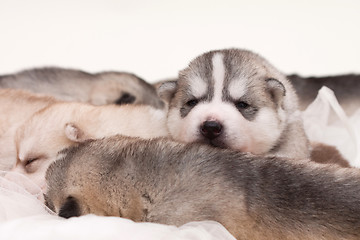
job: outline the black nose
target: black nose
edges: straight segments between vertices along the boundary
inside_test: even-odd
[[[209,139],[213,139],[219,136],[222,132],[222,125],[216,121],[205,121],[201,126],[200,128],[201,134],[205,137]]]

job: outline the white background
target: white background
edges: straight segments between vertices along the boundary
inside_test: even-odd
[[[48,66],[57,66],[77,68],[92,72],[106,70],[128,71],[136,74],[151,82],[158,80],[176,76],[178,71],[183,68],[195,57],[203,52],[215,49],[233,47],[250,49],[260,54],[285,73],[298,73],[306,76],[313,75],[326,75],[348,73],[360,73],[360,0],[303,0],[299,1],[281,0],[233,0],[183,0],[179,1],[163,0],[38,0],[0,0],[0,74],[9,73],[31,67]]]

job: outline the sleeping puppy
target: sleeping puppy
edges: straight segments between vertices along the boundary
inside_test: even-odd
[[[48,189],[45,197],[48,206],[61,216],[67,218],[91,213],[99,215],[124,217],[137,221],[153,222],[179,226],[191,221],[212,220],[222,223],[237,239],[297,240],[334,239],[360,239],[360,173],[358,169],[338,168],[330,165],[318,164],[306,160],[292,161],[276,157],[253,155],[228,149],[213,148],[207,145],[194,143],[190,144],[182,144],[162,139],[144,140],[121,136],[85,142],[76,147],[62,151],[65,157],[54,162],[49,168],[46,175]]]
[[[180,72],[177,81],[164,81],[158,88],[158,93],[168,104],[167,126],[172,139],[184,142],[203,142],[221,148],[230,148],[256,154],[271,154],[299,159],[309,157],[309,143],[304,131],[301,116],[298,107],[298,100],[294,90],[287,78],[262,57],[249,51],[238,49],[228,49],[208,52],[194,59],[187,68]]]
[[[90,103],[95,105],[116,104],[145,104],[150,105],[156,108],[163,108],[163,102],[159,99],[153,86],[137,76],[133,74],[122,72],[103,72],[92,74],[78,70],[50,67],[52,68],[37,68],[23,71],[9,75],[0,76],[0,88],[6,88],[25,89],[37,93],[41,93],[53,96],[60,100],[69,101],[77,101]]]
[[[114,105],[95,106],[91,104],[63,102],[53,100],[53,102],[31,116],[18,127],[11,138],[7,138],[7,142],[3,141],[5,149],[12,148],[12,152],[8,152],[9,158],[7,164],[13,166],[12,171],[18,172],[25,175],[36,184],[43,188],[45,179],[45,172],[49,164],[56,159],[57,153],[62,149],[79,143],[88,139],[92,139],[119,134],[144,138],[164,137],[168,135],[165,122],[166,118],[165,111],[146,105],[124,105],[120,106]],[[25,104],[28,96],[19,91],[17,96],[18,102],[24,101]],[[11,106],[15,110],[16,108],[21,109],[16,103]],[[2,159],[3,152],[0,152],[0,159]],[[15,96],[16,90],[12,90]],[[27,104],[31,105],[31,101]]]
[[[58,152],[62,149],[70,146],[75,145],[88,139],[94,139],[119,134],[144,138],[152,138],[168,135],[165,123],[165,112],[145,105],[131,105],[117,106],[113,105],[99,106],[94,106],[81,103],[56,103],[36,113],[17,130],[15,140],[17,159],[13,171],[23,173],[35,183],[44,189],[44,180],[45,172],[50,163],[55,160]]]

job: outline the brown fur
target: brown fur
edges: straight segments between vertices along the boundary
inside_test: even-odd
[[[312,143],[312,148],[311,155],[310,159],[315,162],[319,163],[328,164],[334,164],[338,165],[342,167],[350,167],[350,166],[349,162],[345,159],[337,149],[336,147],[328,145],[321,143]]]
[[[165,111],[146,105],[110,105],[98,106],[82,103],[75,103],[58,101],[50,97],[36,95],[25,92],[21,90],[0,89],[0,101],[4,104],[2,109],[3,113],[0,117],[4,119],[1,123],[4,129],[10,128],[5,135],[1,135],[0,156],[4,167],[3,170],[11,170],[25,174],[28,178],[41,187],[44,187],[44,181],[45,172],[50,163],[55,160],[58,152],[64,148],[75,145],[88,139],[100,138],[117,134],[146,138],[150,138],[162,136],[167,136],[167,130],[165,124]],[[13,125],[5,125],[9,123]]]
[[[116,136],[109,138],[86,142],[76,147],[64,151],[65,158],[55,161],[49,168],[46,176],[48,187],[46,196],[47,204],[61,216],[70,217],[91,213],[129,218],[135,221],[148,221],[179,226],[190,221],[211,220],[221,222],[237,239],[260,240],[276,240],[280,239],[295,240],[310,240],[360,239],[360,173],[358,169],[340,168],[326,164],[317,164],[310,161],[290,161],[281,158],[256,156],[227,149],[220,149],[198,144],[182,144],[161,139],[145,140]]]

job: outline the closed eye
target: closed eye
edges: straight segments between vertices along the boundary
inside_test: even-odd
[[[25,166],[27,166],[38,160],[40,158],[29,158],[31,159],[27,159],[25,162]]]
[[[38,169],[41,164],[42,163],[38,161],[43,158],[39,157],[32,157],[27,159],[24,162],[24,168],[26,172],[30,174],[30,173],[34,173]]]

